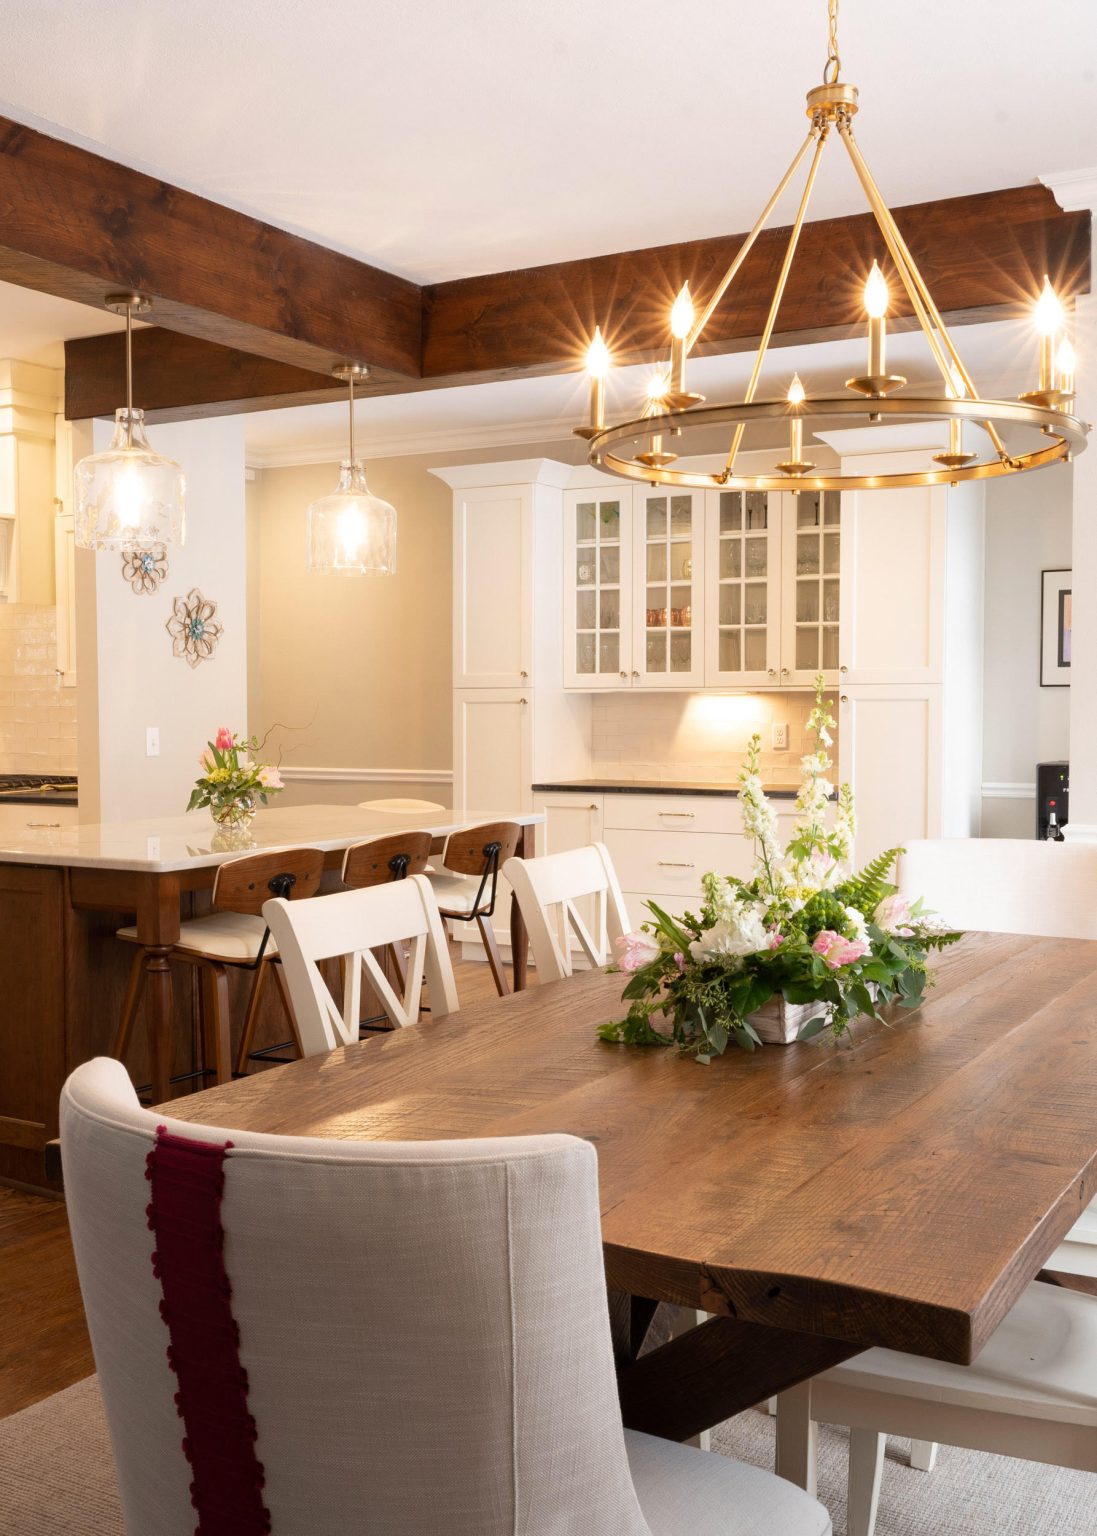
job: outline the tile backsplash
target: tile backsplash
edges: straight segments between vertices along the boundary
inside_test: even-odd
[[[0,603],[0,773],[76,773],[76,688],[63,688],[58,674],[56,612],[53,607]]]
[[[599,777],[646,780],[721,782],[735,780],[750,736],[757,731],[762,737],[761,761],[763,781],[774,785],[797,784],[801,757],[812,745],[805,726],[815,699],[808,692],[787,692],[740,695],[705,693],[616,692],[593,695],[592,732],[592,773]],[[788,726],[788,749],[773,749],[773,725]],[[831,755],[837,761],[837,736]],[[832,713],[838,715],[832,699]]]

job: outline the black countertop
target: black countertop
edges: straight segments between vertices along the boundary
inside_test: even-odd
[[[676,782],[587,778],[578,780],[538,783],[531,785],[534,793],[572,792],[605,794],[685,795],[736,797],[739,791],[738,782],[719,783],[683,781]],[[763,785],[766,796],[772,799],[795,799],[798,792],[796,787]]]

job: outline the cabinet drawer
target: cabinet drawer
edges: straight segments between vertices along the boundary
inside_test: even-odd
[[[741,826],[741,813],[738,800],[729,796],[705,796],[639,795],[614,793],[604,795],[604,825],[606,829],[614,828],[676,832],[717,833],[739,833]]]
[[[753,857],[750,843],[739,835],[712,833],[689,833],[607,829],[605,839],[623,891],[668,895],[677,894],[694,898],[700,895],[702,875],[711,870],[726,875],[733,874],[745,878],[750,872]]]

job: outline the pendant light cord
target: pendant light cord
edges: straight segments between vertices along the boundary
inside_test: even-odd
[[[133,445],[132,369],[132,306],[127,304],[125,311],[126,321],[126,389],[127,411],[127,448],[131,449]]]
[[[350,372],[348,378],[349,442],[349,455],[352,468],[355,460],[354,425],[354,375]]]

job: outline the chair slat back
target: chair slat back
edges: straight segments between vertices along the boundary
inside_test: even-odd
[[[212,895],[212,904],[215,910],[260,916],[264,904],[274,896],[282,896],[292,900],[315,897],[319,892],[324,866],[323,850],[311,848],[291,848],[248,855],[225,862],[217,870]]]
[[[543,982],[562,979],[573,974],[573,936],[593,967],[609,963],[614,941],[628,930],[628,919],[613,863],[604,844],[596,843],[587,847],[531,859],[510,858],[504,872],[522,912],[539,978]],[[589,930],[575,905],[582,897],[592,897],[593,921]]]
[[[436,1019],[458,1010],[458,1000],[445,939],[431,885],[423,875],[415,875],[405,880],[325,896],[312,901],[290,903],[276,898],[267,901],[262,912],[278,945],[305,1056],[321,1054],[358,1040],[363,973],[367,978],[389,1020],[398,1028],[417,1022],[424,978],[429,986],[432,1017]],[[372,951],[411,940],[404,995],[398,996]],[[319,968],[320,961],[344,958],[344,987],[341,1005],[336,1003]]]
[[[342,883],[350,889],[366,888],[423,873],[429,860],[432,836],[429,832],[406,832],[372,839],[347,848],[342,870]]]
[[[1097,845],[1014,839],[938,839],[911,841],[900,859],[898,881],[901,893],[911,900],[920,897],[952,927],[1069,938],[1097,939]]]
[[[457,874],[476,876],[483,875],[489,859],[494,856],[495,866],[499,870],[515,854],[521,833],[519,826],[511,822],[498,822],[460,830],[451,834],[446,841],[442,862],[445,869]],[[495,850],[494,855],[488,850]]]

